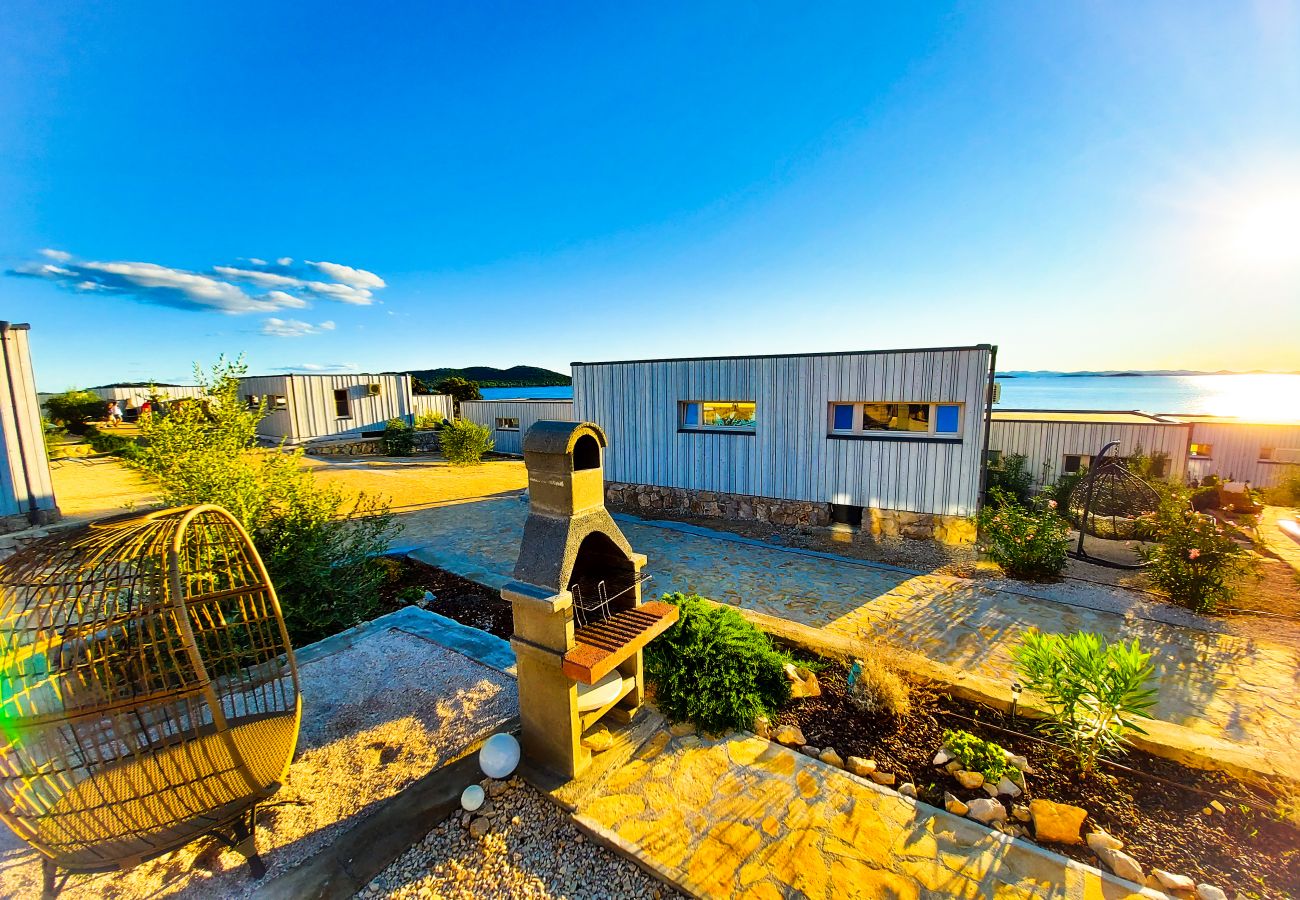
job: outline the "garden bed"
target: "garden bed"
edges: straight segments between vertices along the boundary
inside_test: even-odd
[[[435,599],[429,603],[421,599],[414,605],[508,640],[513,631],[513,614],[510,604],[496,592],[479,584],[438,568],[404,557],[394,558],[400,567],[396,577],[389,579],[380,591],[383,606],[380,615],[411,605],[398,596],[406,587],[434,593]]]
[[[1027,793],[1013,802],[1019,805],[1036,798],[1084,807],[1089,813],[1085,831],[1099,826],[1125,842],[1125,851],[1137,859],[1147,872],[1159,867],[1251,897],[1288,897],[1300,891],[1300,830],[1263,811],[1274,809],[1277,800],[1238,782],[1223,773],[1199,770],[1135,751],[1121,758],[1128,772],[1103,763],[1091,777],[1081,780],[1060,749],[1033,739],[1034,723],[951,697],[929,685],[913,685],[913,710],[905,719],[864,714],[847,699],[846,669],[841,662],[826,660],[819,676],[822,696],[791,701],[775,723],[798,725],[811,747],[835,749],[842,757],[856,756],[875,760],[880,771],[896,774],[898,783],[914,782],[920,799],[942,809],[945,790],[965,801],[988,795],[982,790],[965,790],[932,762],[947,729],[964,729],[1027,758],[1035,773],[1026,777]],[[1087,845],[1048,844],[1051,849],[1093,866],[1099,864]],[[1219,796],[1227,812],[1204,814],[1212,799]]]

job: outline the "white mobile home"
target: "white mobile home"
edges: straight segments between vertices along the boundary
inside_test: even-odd
[[[1136,411],[1053,410],[993,409],[989,446],[990,462],[1000,457],[1016,454],[1026,457],[1026,466],[1039,488],[1055,483],[1061,477],[1087,468],[1095,454],[1110,441],[1119,440],[1118,456],[1131,456],[1141,452],[1148,455],[1163,454],[1168,460],[1165,477],[1178,481],[1185,480],[1190,427],[1173,419]]]
[[[492,429],[496,452],[518,455],[522,454],[522,437],[535,422],[541,420],[574,421],[574,405],[572,400],[551,399],[517,399],[509,400],[466,401],[461,403],[461,417]]]
[[[269,440],[299,443],[329,438],[354,437],[381,432],[389,419],[398,418],[410,423],[416,411],[409,374],[300,375],[300,374],[241,377],[241,393],[250,405],[265,403],[267,414],[258,427],[258,434]],[[420,404],[420,412],[438,405],[450,410],[448,397],[436,404],[425,401]]]
[[[196,385],[155,384],[148,385],[131,384],[111,384],[88,389],[102,398],[105,402],[117,401],[124,413],[138,409],[144,402],[156,396],[166,401],[182,399],[200,399],[206,396],[204,388]]]
[[[0,322],[0,449],[4,454],[4,464],[0,466],[0,531],[18,530],[31,525],[42,525],[59,519],[44,441],[40,409],[38,404],[28,342],[29,325]]]
[[[1205,415],[1167,414],[1166,417],[1186,423],[1191,428],[1187,454],[1187,470],[1189,476],[1199,479],[1209,475],[1216,475],[1226,480],[1249,482],[1252,486],[1262,488],[1277,485],[1287,472],[1300,465],[1300,424],[1255,423],[1235,418]]]
[[[833,520],[861,526],[868,532],[968,541],[974,535],[967,520],[979,506],[994,347],[982,345],[969,347],[770,356],[573,363],[574,418],[599,424],[610,437],[605,465],[611,504],[794,524],[826,524]]]

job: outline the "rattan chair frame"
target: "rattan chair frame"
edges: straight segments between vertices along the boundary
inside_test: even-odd
[[[203,835],[213,835],[244,853],[256,878],[264,871],[254,843],[257,804],[276,792],[292,759],[302,718],[298,670],[275,590],[246,530],[223,508],[207,504],[101,520],[36,541],[0,565],[0,819],[43,855],[46,896],[56,894],[69,873],[120,870],[176,849]]]

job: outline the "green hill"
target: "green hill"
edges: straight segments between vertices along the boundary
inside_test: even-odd
[[[571,384],[570,376],[539,367],[519,365],[506,369],[484,366],[472,366],[459,369],[453,368],[441,368],[407,371],[413,378],[429,385],[448,377],[461,377],[477,383],[482,387],[521,387],[566,386]]]

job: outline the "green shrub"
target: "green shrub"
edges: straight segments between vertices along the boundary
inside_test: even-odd
[[[1151,654],[1142,652],[1138,641],[1110,644],[1099,635],[1083,632],[1066,635],[1045,635],[1035,630],[1028,630],[1011,652],[1017,671],[1027,688],[1043,696],[1049,715],[1046,728],[1073,754],[1082,774],[1091,772],[1100,753],[1114,754],[1124,750],[1129,732],[1146,733],[1134,722],[1138,718],[1151,718],[1146,711],[1156,702],[1156,689],[1147,685],[1155,670],[1150,663]]]
[[[409,425],[401,418],[392,418],[386,422],[382,442],[385,456],[410,456],[414,454],[415,440],[415,428]]]
[[[1156,513],[1144,519],[1144,535],[1153,541],[1153,545],[1141,547],[1139,553],[1147,564],[1146,574],[1151,583],[1174,603],[1199,613],[1211,613],[1236,595],[1241,577],[1253,570],[1248,551],[1234,540],[1215,517],[1196,511],[1190,504],[1186,492],[1179,489],[1167,492]]]
[[[1015,775],[1019,771],[1007,761],[1007,752],[997,744],[983,739],[966,730],[945,730],[943,747],[961,764],[963,769],[982,774],[986,782],[997,784],[1004,776]]]
[[[408,585],[400,590],[397,595],[397,599],[403,603],[410,605],[420,602],[424,597],[425,589],[412,585]]]
[[[981,510],[977,520],[980,531],[980,546],[1010,577],[1027,580],[1041,580],[1057,576],[1064,570],[1069,538],[1069,524],[1056,512],[1057,502],[1048,498],[1028,508],[1007,501],[998,506],[992,502]]]
[[[51,421],[74,434],[84,434],[90,421],[104,420],[108,403],[91,391],[74,389],[50,397],[43,403]]]
[[[415,429],[426,430],[440,428],[446,421],[445,416],[440,412],[431,410],[418,414],[415,418],[414,423]]]
[[[441,449],[447,460],[456,465],[475,465],[480,463],[484,454],[492,450],[494,443],[488,426],[457,418],[441,431],[440,438]]]
[[[1043,498],[1056,501],[1058,510],[1065,510],[1069,508],[1069,503],[1074,491],[1087,475],[1087,469],[1083,468],[1076,472],[1062,474],[1055,483],[1043,490]]]
[[[196,366],[196,377],[208,396],[204,402],[170,403],[166,415],[154,416],[141,424],[144,439],[133,463],[158,480],[162,500],[170,506],[213,502],[225,508],[248,529],[273,581],[292,639],[297,643],[313,641],[366,620],[378,610],[378,590],[385,572],[377,560],[398,529],[385,502],[364,495],[348,500],[336,487],[318,487],[311,472],[301,468],[302,451],[256,447],[256,426],[266,410],[250,408],[240,395],[239,378],[247,370],[241,360],[231,363],[220,359],[208,375]]]
[[[138,459],[140,455],[140,444],[136,439],[101,430],[97,427],[91,425],[86,427],[85,436],[87,441],[97,453],[116,455],[128,460]]]
[[[1034,494],[1033,486],[1034,478],[1027,468],[1027,456],[1020,454],[1008,454],[988,466],[987,488],[990,496],[990,501],[1002,502],[1009,499],[1023,506],[1030,505]],[[993,492],[1001,492],[999,496]]]
[[[1218,508],[1220,501],[1219,490],[1217,486],[1200,487],[1191,493],[1190,501],[1193,509],[1200,512]]]
[[[1264,492],[1265,501],[1273,505],[1292,507],[1300,507],[1300,465],[1287,465],[1278,484]]]
[[[698,596],[675,593],[661,598],[679,607],[680,619],[646,648],[644,659],[647,679],[655,685],[657,706],[672,720],[690,722],[709,733],[752,728],[757,715],[773,717],[790,696],[790,683],[782,669],[789,659],[774,648],[769,638],[732,609],[711,604]]]

